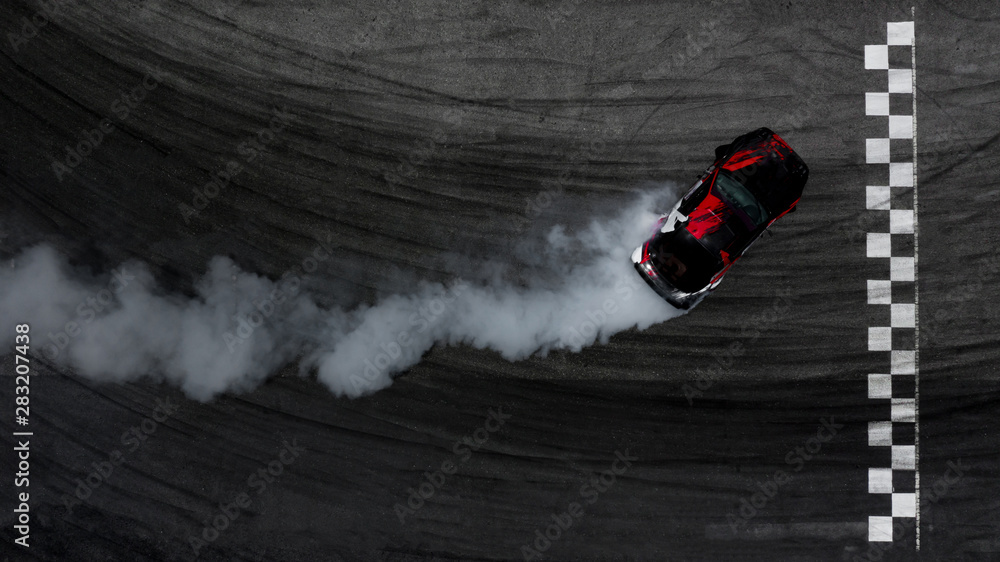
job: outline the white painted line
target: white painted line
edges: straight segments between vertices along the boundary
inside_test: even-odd
[[[891,352],[890,367],[890,374],[895,375],[913,375],[915,372],[915,351],[896,350]]]
[[[889,374],[868,374],[868,395],[869,399],[890,399],[892,395],[892,388],[891,379],[893,377]]]
[[[887,22],[887,41],[888,45],[905,45],[909,46],[913,42],[914,36],[914,21],[908,21],[906,22]]]
[[[891,281],[885,280],[868,280],[868,304],[872,305],[879,304],[891,304]]]
[[[917,508],[915,514],[915,550],[919,552],[921,535],[920,516],[920,488],[919,455],[920,436],[919,427],[919,344],[920,340],[918,307],[919,303],[919,285],[916,281],[917,262],[918,256],[918,227],[917,220],[918,210],[917,175],[918,171],[917,116],[916,61],[915,22],[915,7],[911,7],[911,16],[914,21],[910,23],[911,66],[912,122],[913,172],[914,250],[914,293],[915,315],[914,366],[914,436],[915,504]]]
[[[891,306],[891,327],[896,328],[915,328],[915,305],[903,303],[893,303]]]
[[[893,470],[914,470],[915,466],[914,445],[894,445],[891,447],[892,463]]]
[[[869,210],[890,210],[890,201],[891,191],[889,186],[866,186],[866,205]]]
[[[911,69],[890,69],[888,72],[888,93],[910,93],[911,91],[913,73]]]
[[[868,442],[869,446],[892,446],[892,422],[886,421],[872,421],[868,423]]]
[[[915,258],[903,257],[892,257],[890,260],[890,280],[895,281],[909,281],[911,282],[915,280]]]
[[[892,349],[891,327],[869,327],[868,344],[869,351],[891,351]]]
[[[890,107],[889,102],[889,94],[886,92],[880,92],[878,93],[866,93],[866,115],[873,116],[888,116]]]
[[[915,494],[911,492],[912,493],[892,493],[892,515],[895,517],[914,517],[916,510]]]
[[[889,139],[907,139],[912,138],[913,133],[912,126],[912,116],[906,115],[907,116],[890,115],[888,120],[889,126]]]
[[[905,163],[889,163],[889,186],[912,187],[914,179],[913,176],[914,168],[912,163],[907,162]]]
[[[869,542],[892,542],[893,517],[889,516],[869,516],[869,529],[868,538]]]
[[[887,138],[871,138],[866,140],[866,163],[871,164],[886,163],[890,163],[890,140]]]
[[[910,398],[891,398],[891,418],[892,422],[907,423],[913,423],[914,419],[914,399]]]
[[[865,69],[889,69],[888,50],[888,45],[865,45]]]
[[[886,257],[891,257],[891,235],[888,233],[867,233],[867,257],[871,258]]]
[[[890,222],[889,234],[912,234],[914,231],[913,227],[914,223],[914,214],[912,210],[890,210],[889,214]]]
[[[892,469],[888,468],[869,468],[869,493],[876,494],[889,494],[893,492],[893,486]]]

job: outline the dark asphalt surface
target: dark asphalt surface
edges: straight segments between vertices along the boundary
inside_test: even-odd
[[[867,399],[866,374],[883,370],[888,354],[867,352],[866,279],[885,275],[865,254],[865,231],[886,229],[865,210],[865,137],[885,134],[865,112],[864,92],[885,89],[883,73],[864,70],[863,45],[883,42],[886,21],[910,20],[910,3],[892,2],[839,6],[781,2],[599,4],[566,2],[503,7],[488,3],[391,2],[372,9],[310,2],[99,1],[64,4],[63,13],[15,49],[9,39],[41,4],[21,1],[2,4],[0,248],[4,262],[28,244],[48,240],[77,265],[103,272],[132,257],[148,263],[164,287],[185,293],[213,255],[229,255],[244,269],[276,278],[297,264],[331,230],[339,246],[336,257],[309,279],[309,288],[326,304],[368,302],[420,279],[448,280],[450,253],[501,256],[540,228],[614,208],[649,181],[688,184],[706,165],[715,146],[760,125],[774,128],[802,155],[812,171],[799,211],[779,222],[695,312],[642,331],[629,330],[578,354],[560,352],[515,363],[470,347],[437,347],[384,391],[359,399],[338,398],[291,366],[254,391],[199,404],[164,383],[98,384],[40,365],[33,383],[32,547],[13,546],[12,436],[3,434],[3,551],[12,560],[192,560],[191,538],[243,492],[250,502],[215,541],[201,548],[199,560],[523,560],[521,549],[575,501],[585,512],[544,552],[546,560],[852,560],[867,550],[867,516],[888,513],[887,497],[867,493],[867,468],[887,464],[887,452],[867,446],[867,421],[888,418],[888,406]],[[912,526],[884,560],[1000,560],[1000,493],[995,416],[999,400],[997,276],[983,266],[997,254],[1000,8],[989,2],[917,2],[916,11],[920,200],[919,314],[927,332],[920,354],[920,472],[925,499],[952,460],[969,469],[943,496],[922,506],[920,553],[914,553]],[[727,517],[821,427],[823,417],[844,425],[738,534],[730,532]],[[295,116],[262,156],[192,218],[179,210],[271,118],[276,107]],[[119,128],[59,182],[50,163],[105,117]],[[81,480],[117,450],[125,460],[71,513],[63,505]],[[423,505],[401,521],[396,507],[447,461],[457,465]],[[153,413],[159,399],[178,406],[133,452],[120,437]],[[691,404],[684,389],[738,341],[744,349]],[[157,68],[157,87],[124,119],[111,104]],[[583,487],[625,451],[635,459],[603,494]],[[477,450],[452,446],[484,427],[491,408],[511,417]],[[251,476],[280,457],[286,441],[303,448],[270,484]],[[535,218],[525,210],[562,175],[569,179]],[[12,384],[2,385],[0,404],[13,409]],[[759,336],[741,327],[763,321]],[[4,330],[25,319],[3,318]]]

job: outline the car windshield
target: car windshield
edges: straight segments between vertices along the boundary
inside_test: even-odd
[[[747,188],[725,171],[720,171],[715,183],[715,188],[730,204],[739,209],[749,217],[755,227],[759,227],[770,218],[765,208]]]

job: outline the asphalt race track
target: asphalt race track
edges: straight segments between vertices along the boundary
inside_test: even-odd
[[[3,377],[2,554],[11,560],[525,560],[528,545],[544,560],[869,560],[868,516],[889,513],[888,497],[868,492],[868,468],[887,463],[886,449],[868,446],[868,421],[888,419],[889,403],[868,399],[867,379],[888,357],[868,350],[868,327],[883,320],[867,301],[866,283],[884,267],[866,256],[866,232],[886,230],[866,208],[866,140],[880,127],[865,111],[865,92],[884,90],[885,74],[864,69],[864,46],[885,41],[886,22],[915,21],[919,192],[920,444],[920,548],[917,552],[913,519],[877,554],[885,560],[1000,560],[1000,482],[996,417],[1000,396],[1000,311],[996,265],[1000,104],[1000,6],[992,2],[855,3],[729,2],[530,3],[395,1],[339,7],[332,3],[165,0],[66,2],[44,26],[24,30],[43,3],[20,0],[2,3],[0,259],[9,263],[28,245],[48,242],[76,266],[103,273],[130,259],[143,260],[164,289],[187,296],[213,256],[228,256],[244,270],[277,279],[331,236],[336,248],[305,285],[324,304],[359,304],[408,290],[416,280],[448,281],[454,254],[505,259],[519,242],[555,224],[578,224],[624,205],[649,184],[687,185],[708,165],[714,147],[762,125],[779,132],[810,166],[810,178],[798,211],[780,220],[695,311],[641,331],[632,328],[578,353],[559,351],[517,362],[465,345],[435,347],[387,388],[360,398],[339,397],[291,364],[254,389],[200,402],[156,378],[121,384],[95,382],[37,358],[31,391],[31,547],[16,545],[15,521],[14,384]],[[252,163],[191,217],[180,211],[248,138],[269,125],[277,110],[293,115]],[[116,124],[87,158],[60,175],[53,167],[68,146],[107,117]],[[765,487],[772,492],[752,516],[733,526],[746,500]],[[145,83],[143,99],[125,111],[114,100]],[[796,452],[825,427],[828,438],[808,459]],[[1,318],[4,339],[29,318]],[[13,376],[13,355],[4,349],[2,373]]]

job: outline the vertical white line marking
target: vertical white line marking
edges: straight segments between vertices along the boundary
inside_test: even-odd
[[[917,177],[918,173],[917,158],[918,154],[917,135],[917,105],[915,41],[915,7],[911,7],[911,14],[914,24],[914,32],[911,42],[912,115],[913,173],[913,221],[914,243],[914,321],[915,329],[914,352],[914,382],[915,386],[914,413],[915,482],[915,499],[916,503],[915,520],[915,550],[920,551],[920,513],[919,440],[919,349],[920,337],[919,326],[918,239],[919,232],[918,223],[918,204]]]

